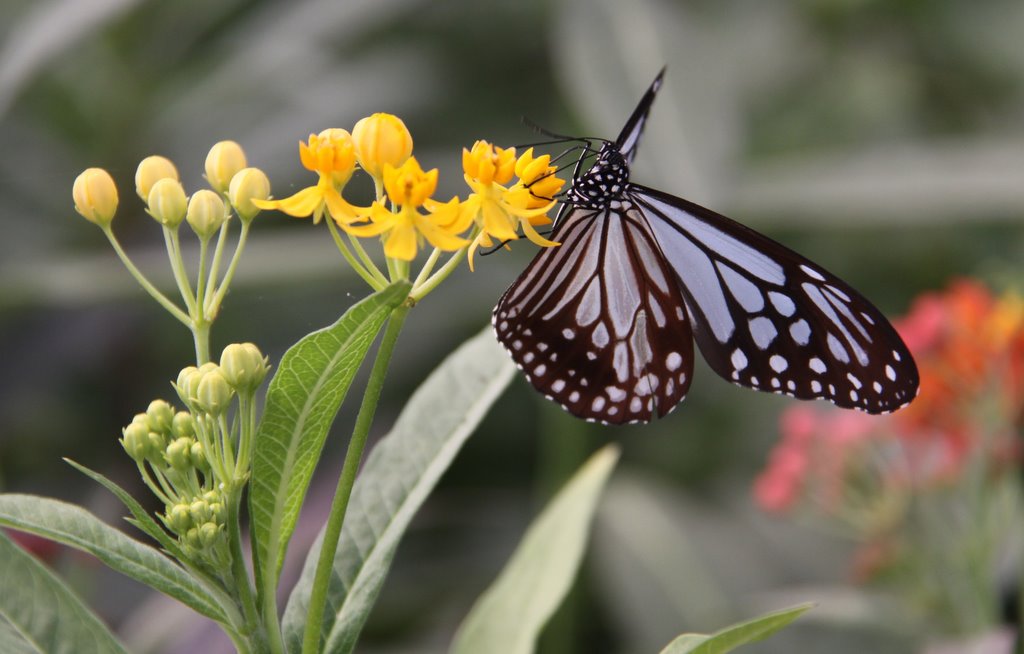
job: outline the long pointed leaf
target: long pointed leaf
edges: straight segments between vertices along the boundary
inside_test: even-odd
[[[742,645],[762,640],[783,628],[812,607],[814,604],[807,603],[764,614],[756,618],[730,626],[709,635],[699,634],[684,634],[678,637],[662,650],[660,654],[724,654]]]
[[[496,580],[478,600],[459,628],[450,652],[454,654],[472,654],[482,652],[497,654],[529,654],[533,652],[539,632],[560,604],[570,588],[585,550],[590,524],[601,492],[618,458],[618,449],[607,445],[589,459],[532,523],[518,547]]]
[[[308,486],[329,429],[353,379],[375,338],[391,311],[406,299],[411,284],[403,281],[394,284],[354,305],[333,325],[307,335],[286,352],[268,388],[265,409],[256,435],[250,496],[250,507],[259,588],[265,588],[268,580],[276,580]]]
[[[0,577],[3,587],[0,597],[0,616],[19,632],[23,639],[33,645],[36,651],[48,654],[110,654],[126,652],[108,629],[97,617],[67,586],[36,559],[13,543],[6,535],[0,532]]]
[[[512,378],[515,369],[488,329],[453,352],[412,395],[390,433],[373,448],[354,486],[328,590],[328,611],[324,627],[325,653],[351,652],[385,579],[396,550],[411,520],[481,419]],[[300,646],[311,584],[320,547],[319,539],[307,558],[303,573],[289,600],[284,617],[284,636],[293,652]]]
[[[188,573],[153,547],[136,541],[79,506],[33,495],[3,494],[0,498],[0,525],[26,531],[59,542],[94,555],[111,568],[177,599],[202,614],[222,623],[226,621],[225,615],[215,599]]]
[[[33,647],[17,632],[13,626],[0,615],[0,652],[7,654],[38,654],[38,650]]]

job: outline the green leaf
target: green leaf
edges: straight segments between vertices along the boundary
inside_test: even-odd
[[[812,607],[811,602],[764,614],[756,618],[730,626],[709,635],[697,634],[684,634],[678,637],[662,650],[660,654],[723,654],[743,645],[762,640],[783,628]]]
[[[398,545],[410,521],[470,435],[513,376],[516,369],[488,329],[454,351],[413,394],[390,433],[372,449],[355,484],[345,520],[328,591],[327,617],[323,629],[327,652],[350,652],[383,584]],[[320,547],[319,539],[309,554],[301,577],[292,593],[284,614],[284,637],[294,652],[301,644],[307,606]]]
[[[70,459],[64,458],[67,463],[106,488],[118,498],[132,514],[135,520],[128,520],[133,525],[157,541],[166,551],[179,560],[184,562],[187,558],[176,540],[169,535],[143,507],[130,494],[107,477],[84,466]]]
[[[1,494],[0,499],[0,525],[32,533],[92,554],[114,570],[156,589],[184,603],[203,615],[222,623],[226,621],[225,615],[214,597],[180,566],[154,548],[134,540],[119,530],[107,524],[81,507],[48,498],[29,495]]]
[[[7,654],[38,654],[38,650],[30,645],[14,628],[7,620],[0,616],[0,652]]]
[[[411,285],[401,280],[355,304],[333,325],[307,335],[286,352],[268,388],[265,407],[255,439],[250,502],[250,508],[258,585],[262,590],[270,579],[276,582],[309,482],[319,458],[328,431],[354,377],[389,314],[406,299]]]
[[[534,651],[537,637],[570,588],[585,550],[590,524],[601,492],[618,458],[618,449],[610,445],[597,452],[570,480],[529,527],[523,539],[497,579],[478,600],[459,628],[450,652],[454,654],[471,654],[481,652],[500,654],[528,654]]]
[[[0,532],[0,576],[3,586],[0,596],[0,615],[38,652],[49,654],[105,654],[126,652],[110,631],[71,590],[44,565],[12,542],[4,533]]]

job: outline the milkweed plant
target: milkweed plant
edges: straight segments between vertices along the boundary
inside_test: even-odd
[[[412,137],[400,118],[380,112],[357,122],[352,130],[327,129],[299,144],[301,165],[316,176],[313,184],[284,199],[273,198],[267,174],[249,164],[241,146],[229,140],[214,144],[204,161],[208,188],[187,192],[172,161],[158,155],[142,159],[135,176],[135,191],[163,235],[176,293],[166,294],[136,266],[114,233],[120,195],[108,171],[88,168],[73,182],[74,209],[101,230],[126,269],[146,293],[191,333],[196,359],[171,372],[167,392],[127,420],[116,443],[133,462],[152,497],[135,497],[105,477],[74,462],[69,463],[118,496],[143,539],[132,537],[76,505],[32,495],[0,494],[0,526],[90,553],[113,569],[175,599],[218,624],[240,653],[352,652],[382,586],[397,547],[411,519],[489,407],[512,377],[513,367],[488,330],[453,352],[412,396],[390,431],[364,460],[364,450],[391,358],[409,313],[466,261],[472,269],[476,252],[523,237],[545,248],[559,245],[540,234],[565,182],[550,155],[499,147],[481,139],[462,152],[466,197],[436,198],[438,169],[425,170],[413,154]],[[253,229],[267,209],[325,224],[339,254],[369,288],[368,296],[351,306],[335,323],[303,337],[274,363],[254,343],[242,341],[211,353],[210,338]],[[535,519],[503,571],[474,605],[453,637],[451,653],[531,653],[543,626],[567,593],[584,551],[590,519],[618,453],[609,446],[588,460]],[[114,633],[55,575],[0,530],[0,651],[126,652]],[[368,358],[369,369],[327,520],[292,589],[279,587],[284,558],[325,440],[358,370]],[[774,633],[809,607],[801,604],[708,634],[682,634],[662,652],[725,651]],[[345,188],[357,171],[373,180],[376,200],[360,207],[345,199]],[[198,239],[199,257],[187,264],[181,240]]]

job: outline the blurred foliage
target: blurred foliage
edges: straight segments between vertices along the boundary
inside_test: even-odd
[[[235,138],[270,176],[279,197],[300,186],[296,142],[327,126],[348,127],[370,111],[392,111],[407,120],[423,165],[441,167],[440,197],[460,192],[459,150],[480,137],[510,145],[537,140],[520,116],[559,132],[611,136],[662,64],[669,72],[637,162],[637,179],[720,209],[787,243],[851,282],[890,315],[903,314],[912,297],[958,274],[975,273],[1020,285],[1024,164],[1024,5],[1017,0],[800,0],[766,3],[749,0],[574,0],[430,3],[425,0],[162,2],[121,0],[20,0],[0,6],[0,316],[0,481],[6,489],[77,498],[115,522],[120,514],[109,499],[59,461],[67,455],[130,485],[134,473],[115,441],[121,426],[153,397],[172,395],[168,381],[191,356],[190,340],[134,287],[94,228],[71,211],[73,177],[91,164],[111,169],[123,194],[115,229],[144,269],[158,270],[163,244],[132,194],[134,166],[147,154],[162,153],[177,162],[187,189],[198,187],[206,150],[218,139]],[[894,615],[861,598],[792,588],[839,584],[846,576],[840,545],[757,515],[749,505],[749,485],[777,434],[774,418],[791,401],[735,389],[698,364],[698,381],[679,410],[653,426],[607,429],[570,421],[518,381],[490,415],[413,525],[362,645],[362,651],[434,651],[443,648],[462,615],[506,559],[529,516],[571,468],[606,441],[621,442],[628,484],[616,484],[596,530],[594,552],[573,600],[557,619],[545,651],[653,651],[683,629],[706,632],[755,613],[773,592],[790,588],[785,601],[829,598],[789,635],[744,651],[872,651],[907,651]],[[328,237],[305,222],[262,215],[212,340],[215,351],[231,340],[253,340],[276,362],[289,343],[340,316],[365,291],[337,257]],[[530,257],[532,248],[518,244],[458,274],[416,310],[399,346],[381,408],[378,434],[429,369],[488,320],[493,302]],[[154,618],[171,609],[138,608],[137,588],[118,596],[100,573],[80,575],[81,590],[138,644],[153,639]],[[329,484],[340,463],[340,430],[320,471]],[[162,651],[187,651],[188,639],[173,633]],[[689,587],[694,578],[722,595],[714,602]],[[298,527],[311,536],[323,518],[306,514]],[[181,634],[204,628],[184,615]]]

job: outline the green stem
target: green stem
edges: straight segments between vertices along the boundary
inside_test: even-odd
[[[441,253],[439,248],[435,247],[422,267],[415,280],[413,283],[413,287],[415,288],[423,284],[428,278],[433,271],[433,269]]]
[[[211,323],[205,319],[196,321],[192,328],[196,354],[197,366],[202,365],[210,360],[210,351],[209,344]]]
[[[231,283],[247,241],[247,239],[252,222],[243,220],[241,223],[241,228],[238,241],[236,245],[234,253],[222,280],[207,308],[207,315],[212,319],[216,317],[219,311],[220,305]],[[215,266],[216,262],[217,254],[215,254]],[[211,269],[211,277],[213,272]]]
[[[386,286],[389,282],[363,247],[358,238],[349,233],[349,238],[352,248],[363,263],[366,270],[376,279],[382,284]]]
[[[120,245],[110,227],[105,227],[103,231],[118,256],[129,272],[143,288],[152,297],[175,318],[190,328],[192,323],[188,315],[177,306],[150,282],[133,263]]]
[[[390,361],[398,338],[410,307],[403,305],[393,311],[386,328],[370,374],[345,458],[323,537],[308,607],[302,649],[302,654],[315,654],[319,651],[320,639],[328,589],[333,569],[333,562],[351,493]]]
[[[416,284],[410,294],[410,297],[417,302],[431,292],[454,271],[465,257],[468,249],[467,247],[463,247],[452,255],[447,262],[424,282]]]
[[[196,299],[192,291],[181,252],[180,240],[176,229],[165,228],[164,231],[169,260],[171,264],[172,270],[181,295],[191,316],[195,316],[197,312]]]
[[[226,243],[230,224],[230,211],[226,210],[228,214],[219,231],[217,243],[215,247],[206,283],[208,290],[207,302],[204,306],[208,315],[212,300],[212,296],[215,292],[217,287],[216,282]]]
[[[371,272],[366,269],[353,254],[343,240],[332,220],[328,217],[327,221],[328,227],[339,251],[355,272],[375,291],[381,290],[386,286],[386,282],[381,282],[376,279]]]
[[[230,492],[228,524],[231,555],[231,570],[234,587],[243,612],[245,623],[245,638],[251,642],[262,637],[260,630],[259,612],[245,564],[242,548],[242,541],[240,527],[240,505],[242,494],[242,486],[235,486]],[[276,618],[272,625],[268,625],[267,634],[270,650],[276,654],[284,651],[279,628]]]

